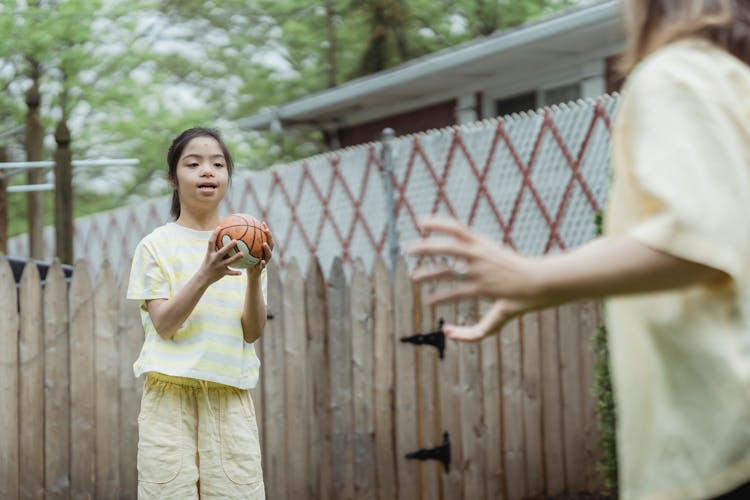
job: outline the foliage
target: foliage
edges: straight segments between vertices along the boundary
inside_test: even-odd
[[[166,193],[164,155],[171,138],[184,127],[209,124],[222,130],[240,168],[260,169],[320,152],[325,146],[319,131],[300,131],[293,134],[242,130],[241,118],[364,75],[400,64],[406,61],[550,13],[572,4],[572,0],[325,0],[317,3],[301,0],[1,0],[0,5],[0,31],[14,34],[0,42],[0,132],[22,125],[25,118],[24,94],[30,85],[29,72],[34,63],[41,68],[42,117],[46,133],[45,157],[51,158],[54,147],[52,132],[59,119],[66,116],[71,133],[74,158],[131,157],[140,159],[139,167],[77,169],[75,173],[76,216]],[[25,196],[10,195],[10,234],[25,231]],[[0,146],[7,145],[12,160],[23,160],[22,137],[0,139]]]
[[[602,453],[598,466],[604,480],[606,490],[613,498],[617,498],[618,490],[618,473],[616,435],[616,408],[611,378],[609,349],[608,345],[607,328],[603,325],[599,325],[592,337],[592,349],[596,359],[594,370],[594,393],[599,421],[600,441],[599,445]],[[602,212],[597,212],[595,222],[598,235],[602,234]]]

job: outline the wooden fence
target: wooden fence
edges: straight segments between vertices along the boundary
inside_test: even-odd
[[[358,260],[348,279],[338,258],[326,277],[315,262],[304,275],[293,261],[286,269],[283,279],[273,267],[269,273],[269,321],[258,349],[262,361],[261,382],[252,392],[260,422],[268,499],[416,499],[433,500],[516,499],[599,492],[602,484],[595,465],[598,454],[595,408],[590,389],[594,362],[588,341],[601,317],[597,306],[587,302],[527,315],[506,328],[503,334],[474,345],[447,342],[443,360],[435,347],[401,342],[399,338],[435,330],[438,320],[472,322],[486,305],[468,302],[435,308],[422,305],[423,290],[410,284],[406,264],[400,261],[393,279],[380,260],[369,275]],[[36,266],[26,266],[16,298],[14,278],[7,263],[0,263],[0,488],[0,498],[136,498],[137,415],[142,382],[131,375],[143,335],[136,303],[124,300],[124,285],[106,264],[95,276],[84,262],[78,262],[69,286],[58,264],[51,268],[42,287]],[[405,454],[441,445],[446,432],[450,443],[450,467],[446,471],[441,462],[406,459]]]

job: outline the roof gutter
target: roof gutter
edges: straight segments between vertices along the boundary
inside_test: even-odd
[[[353,80],[334,88],[264,110],[257,114],[237,121],[239,127],[247,129],[264,129],[272,126],[277,127],[284,121],[294,121],[307,114],[315,113],[330,106],[350,101],[355,102],[362,97],[397,86],[409,84],[441,71],[485,58],[489,55],[514,49],[558,34],[607,21],[618,16],[618,1],[609,0],[546,19],[495,34],[488,37],[434,53],[379,73]]]

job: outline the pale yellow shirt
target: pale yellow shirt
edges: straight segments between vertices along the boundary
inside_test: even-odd
[[[724,271],[731,276],[731,283],[711,287],[697,286],[676,291],[612,299],[606,304],[618,421],[617,436],[621,499],[677,499],[704,498],[720,494],[750,480],[750,68],[734,57],[705,41],[685,40],[663,48],[639,64],[626,85],[613,130],[613,183],[606,213],[605,235],[630,236],[653,248]]]
[[[145,304],[147,299],[170,298],[187,283],[198,270],[205,258],[211,231],[198,231],[173,223],[169,223],[154,230],[137,245],[132,262],[127,298],[141,301],[141,317],[145,332],[145,340],[140,354],[134,365],[135,376],[151,371],[171,375],[215,382],[244,389],[254,388],[258,380],[260,364],[253,345],[244,341],[241,321],[247,278],[244,272],[238,276],[226,276],[210,285],[186,321],[171,339],[166,340],[157,333]],[[263,296],[266,300],[266,269],[260,274]]]

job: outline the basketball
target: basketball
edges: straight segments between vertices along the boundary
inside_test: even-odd
[[[234,256],[238,251],[243,254],[243,258],[232,263],[230,267],[239,268],[249,268],[255,266],[263,257],[263,244],[267,241],[266,236],[261,227],[261,222],[249,214],[236,213],[223,218],[219,223],[220,229],[215,242],[217,250],[230,243],[233,238],[237,243],[235,249],[230,250],[227,256]]]

